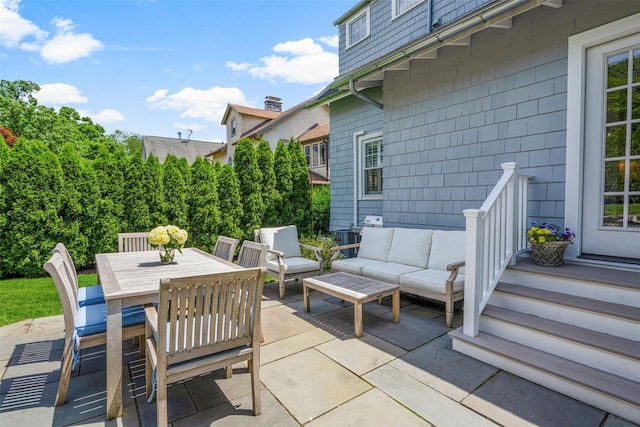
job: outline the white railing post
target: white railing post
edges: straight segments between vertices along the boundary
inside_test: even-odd
[[[480,302],[483,293],[482,286],[482,266],[483,228],[482,221],[485,212],[478,209],[468,209],[463,211],[466,218],[465,271],[465,290],[464,307],[463,334],[474,337],[478,335],[479,331]]]
[[[516,263],[518,240],[518,229],[517,229],[519,221],[519,187],[518,168],[517,163],[513,162],[501,163],[502,168],[505,172],[512,171],[512,176],[506,189],[508,202],[507,201],[506,230],[506,245],[507,249],[510,254],[509,265],[515,265]]]

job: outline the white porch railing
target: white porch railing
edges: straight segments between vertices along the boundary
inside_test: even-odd
[[[517,164],[511,162],[501,164],[504,173],[483,204],[480,209],[468,209],[463,211],[466,219],[465,284],[463,334],[470,336],[477,336],[479,331],[479,317],[507,265],[515,263],[518,251],[525,249],[527,244],[526,235],[527,199],[528,176],[519,176]]]

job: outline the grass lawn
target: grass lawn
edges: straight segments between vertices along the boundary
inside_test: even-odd
[[[50,277],[29,279],[21,278],[4,280],[0,281],[0,326],[2,326],[27,319],[51,316],[55,315],[62,314],[62,309],[57,291],[55,285]],[[78,275],[79,287],[94,285],[96,282],[96,274]]]

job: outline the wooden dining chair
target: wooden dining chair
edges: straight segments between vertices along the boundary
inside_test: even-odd
[[[270,247],[266,244],[245,240],[242,244],[237,260],[237,264],[245,268],[263,267],[265,265],[267,253]]]
[[[148,241],[149,232],[134,232],[130,233],[118,233],[118,252],[127,252],[148,251],[155,250]]]
[[[93,285],[80,288],[78,285],[78,280],[75,265],[71,256],[66,247],[63,243],[60,242],[54,247],[53,252],[59,252],[63,258],[65,266],[69,277],[72,283],[72,289],[79,306],[81,307],[88,305],[103,303],[105,302],[102,287],[101,285]]]
[[[217,239],[212,254],[215,256],[230,262],[232,261],[235,255],[235,251],[238,244],[239,244],[239,240],[237,239],[221,235]]]
[[[50,259],[44,264],[44,268],[52,278],[56,286],[62,307],[65,326],[65,341],[62,358],[61,375],[54,406],[59,406],[65,402],[71,374],[79,361],[79,353],[81,349],[106,344],[106,303],[87,305],[80,308],[73,289],[73,284],[69,270],[61,253],[55,250]],[[123,339],[127,339],[144,335],[144,310],[139,306],[123,307],[122,313]],[[143,344],[140,349],[144,355]]]
[[[147,353],[146,362],[146,393],[150,403],[156,393],[157,403],[157,425],[166,426],[168,422],[167,413],[167,385],[241,362],[247,361],[251,372],[253,407],[254,416],[261,414],[259,369],[260,365],[260,311],[266,269],[262,268],[240,269],[228,272],[182,278],[169,278],[160,280],[159,301],[157,308],[154,304],[145,304]]]

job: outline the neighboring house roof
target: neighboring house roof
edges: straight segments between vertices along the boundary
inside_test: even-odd
[[[309,129],[299,136],[299,139],[302,144],[326,138],[329,136],[330,124],[323,124],[321,125],[315,125]]]
[[[251,107],[244,106],[236,104],[228,104],[227,108],[223,117],[221,124],[225,125],[228,119],[231,110],[236,110],[240,114],[252,116],[267,119],[273,119],[284,113],[281,112],[262,109]]]
[[[309,170],[309,179],[311,184],[314,185],[329,185],[330,183],[329,179],[311,170]]]
[[[198,157],[205,157],[208,153],[227,145],[220,142],[215,142],[192,140],[187,141],[176,138],[170,138],[154,136],[143,136],[143,144],[142,151],[143,159],[147,159],[150,153],[157,157],[160,163],[164,163],[167,155],[171,154],[179,158],[185,158],[190,165]]]

